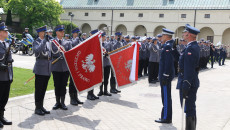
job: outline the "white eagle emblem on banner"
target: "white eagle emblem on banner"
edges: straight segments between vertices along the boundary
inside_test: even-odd
[[[127,71],[130,71],[132,66],[132,60],[128,60],[126,64],[125,62],[125,67]]]
[[[89,54],[85,59],[85,61],[82,60],[82,64],[83,62],[82,67],[85,71],[86,72],[90,71],[88,72],[94,72],[95,68],[95,64],[94,66],[95,61],[94,58],[93,60],[94,56],[93,54]]]

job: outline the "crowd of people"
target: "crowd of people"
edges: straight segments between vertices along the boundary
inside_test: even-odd
[[[155,121],[159,123],[171,123],[172,117],[171,86],[171,82],[174,77],[178,77],[178,82],[177,87],[180,91],[181,105],[183,99],[186,99],[185,105],[189,108],[185,110],[187,115],[186,120],[186,128],[191,129],[195,128],[196,116],[195,104],[197,91],[199,84],[198,73],[200,69],[207,69],[207,64],[211,63],[211,69],[216,61],[220,65],[224,65],[225,58],[227,57],[227,49],[225,45],[215,46],[209,41],[205,41],[203,38],[198,41],[196,40],[199,30],[189,25],[186,25],[182,38],[173,39],[174,32],[168,29],[163,28],[161,33],[154,37],[128,36],[130,35],[123,36],[121,32],[116,32],[115,35],[108,36],[105,32],[101,34],[102,38],[102,45],[106,52],[110,52],[128,44],[132,42],[139,42],[141,45],[139,51],[139,60],[138,77],[148,76],[148,83],[153,84],[160,82],[162,99],[163,106],[160,119]],[[78,98],[77,91],[63,56],[63,54],[57,46],[50,41],[54,39],[67,51],[76,46],[80,43],[87,39],[87,33],[78,34],[82,31],[78,28],[73,29],[71,35],[65,33],[65,29],[63,25],[57,25],[54,30],[48,29],[46,25],[37,29],[38,36],[33,43],[33,47],[35,54],[36,60],[33,71],[35,74],[35,114],[40,115],[50,114],[50,112],[43,107],[44,99],[47,87],[51,74],[53,75],[56,101],[53,110],[61,109],[64,110],[69,110],[65,104],[66,88],[69,80],[69,86],[70,104],[75,105],[84,104]],[[10,86],[13,81],[13,75],[12,58],[11,53],[6,51],[10,46],[10,44],[3,41],[7,36],[8,29],[3,22],[0,25],[0,107],[0,129],[4,125],[10,125],[13,123],[6,120],[4,117],[5,106],[9,97]],[[101,96],[110,96],[122,92],[116,88],[116,80],[109,60],[108,53],[103,56],[104,79],[99,92],[96,97],[93,89],[88,91],[87,100],[97,100]],[[90,31],[90,36],[100,31],[97,29]],[[110,81],[110,91],[108,91],[108,85]],[[53,37],[53,32],[56,32],[56,37]],[[58,59],[58,62],[52,63],[53,62]]]

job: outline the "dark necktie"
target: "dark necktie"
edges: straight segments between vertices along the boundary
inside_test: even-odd
[[[104,43],[102,43],[103,48],[104,47]]]
[[[4,47],[6,48],[5,42],[3,42]]]
[[[62,42],[60,39],[59,42],[60,46]]]

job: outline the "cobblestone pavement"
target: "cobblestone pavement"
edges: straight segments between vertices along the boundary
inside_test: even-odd
[[[176,90],[177,78],[172,83],[172,91],[173,117],[172,124],[159,124],[154,122],[154,120],[159,118],[160,116],[162,106],[159,83],[150,86],[148,83],[147,77],[140,79],[135,85],[122,89],[120,94],[114,95],[111,97],[100,97],[100,100],[94,101],[86,100],[86,92],[78,97],[84,102],[84,105],[75,106],[69,105],[69,94],[66,95],[66,105],[70,108],[66,111],[60,110],[51,110],[55,102],[54,92],[50,91],[46,94],[44,107],[51,111],[50,115],[40,116],[34,115],[34,99],[33,95],[27,95],[22,97],[18,97],[10,99],[7,105],[6,110],[5,117],[13,122],[13,126],[4,126],[4,130],[32,129],[45,130],[51,129],[52,130],[78,130],[85,129],[114,130],[181,130],[181,110],[179,102],[179,97],[178,90]],[[226,65],[222,66],[214,65],[214,69],[202,70],[199,75],[201,84],[198,90],[197,101],[197,117],[198,121],[197,126],[197,130],[230,130],[230,61],[226,60]],[[100,89],[95,89],[95,93],[96,95]]]

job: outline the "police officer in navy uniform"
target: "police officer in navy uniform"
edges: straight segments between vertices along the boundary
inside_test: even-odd
[[[110,72],[111,67],[110,62],[108,58],[108,54],[106,53],[113,51],[113,46],[110,42],[106,42],[106,34],[105,32],[101,34],[102,38],[102,44],[103,48],[107,51],[105,52],[104,53],[103,60],[103,64],[104,72],[103,70],[104,76],[104,81],[103,81],[101,86],[100,87],[100,93],[99,91],[98,96],[103,96],[101,95],[108,96],[112,96],[108,91],[107,89],[108,83]],[[103,88],[104,86],[104,90]]]
[[[3,128],[4,125],[12,125],[12,122],[4,118],[4,115],[5,107],[8,101],[10,90],[11,83],[13,82],[13,70],[12,63],[13,61],[12,56],[10,51],[8,56],[7,57],[7,52],[10,45],[9,43],[4,42],[4,41],[8,36],[8,31],[7,27],[6,27],[4,22],[3,22],[1,23],[0,24],[0,128]]]
[[[172,108],[171,89],[171,81],[173,80],[175,71],[174,68],[174,61],[172,53],[172,45],[174,42],[173,38],[172,40],[172,36],[174,33],[173,31],[163,28],[162,39],[161,38],[162,44],[162,48],[159,66],[159,77],[161,89],[161,94],[163,106],[161,114],[161,118],[159,120],[155,120],[155,122],[160,123],[171,123],[172,121]]]
[[[70,75],[69,90],[70,100],[70,104],[73,105],[77,106],[79,104],[83,104],[83,102],[81,102],[78,98],[78,94],[75,86],[73,82],[72,76]],[[77,46],[80,42],[80,38],[78,36],[79,31],[80,33],[80,29],[78,28],[76,28],[72,30],[72,34],[73,38],[71,40],[72,44],[72,48],[73,47]]]
[[[111,68],[110,86],[110,93],[116,94],[121,92],[121,91],[116,89],[116,79],[115,79],[113,70]],[[113,50],[115,50],[121,47],[122,47],[122,43],[121,43],[120,39],[122,35],[122,33],[120,32],[116,32],[115,34],[115,38],[113,42]]]
[[[98,97],[94,94],[94,89],[93,89],[89,91],[88,92],[87,99],[90,100],[96,100],[100,98]],[[98,31],[98,29],[90,31],[90,36],[91,36],[97,33]]]
[[[45,31],[47,30],[46,26],[42,26],[44,27],[41,27],[36,30],[38,34],[39,37],[33,42],[33,49],[35,53],[36,60],[33,71],[35,74],[35,106],[36,106],[35,110],[35,114],[40,115],[50,114],[50,112],[46,110],[43,106],[44,99],[46,90],[47,88],[48,82],[50,78],[51,72],[51,53],[50,48],[49,37],[47,34],[45,37]]]
[[[199,72],[199,61],[200,49],[198,44],[196,40],[197,34],[201,32],[197,29],[189,25],[186,25],[185,29],[183,32],[183,37],[187,42],[187,47],[184,49],[179,61],[179,74],[177,86],[177,89],[179,89],[180,95],[180,101],[182,105],[182,100],[185,99],[185,104],[186,122],[186,130],[195,130],[196,128],[196,104],[195,106],[197,92],[199,85],[198,70]]]
[[[219,66],[224,65],[224,62],[227,55],[226,50],[227,49],[223,47],[223,46],[222,44],[219,50],[220,50],[219,62]]]
[[[154,37],[152,40],[152,44],[151,42],[148,48],[148,49],[150,53],[148,68],[148,79],[149,83],[156,83],[158,80],[159,65],[160,53],[160,49],[157,43],[157,38]]]
[[[53,42],[51,45],[52,57],[52,61],[53,61],[61,56],[61,58],[54,64],[52,64],[51,69],[53,75],[54,85],[55,89],[56,103],[53,108],[53,110],[60,108],[63,110],[67,110],[68,109],[65,104],[65,102],[66,88],[69,76],[69,71],[63,55]],[[64,36],[65,31],[64,29],[64,25],[59,25],[55,27],[56,34],[57,36],[55,39],[65,50],[66,51],[70,50],[72,47],[72,42],[63,38]]]

